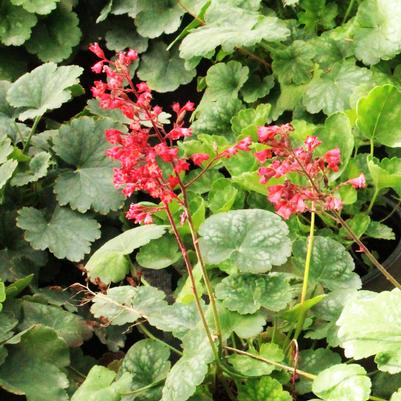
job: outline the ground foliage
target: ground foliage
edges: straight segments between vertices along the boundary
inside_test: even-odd
[[[179,250],[163,212],[155,216],[153,225],[135,227],[124,219],[128,204],[112,184],[114,162],[104,155],[108,145],[102,136],[107,128],[126,130],[127,117],[118,110],[103,110],[94,99],[82,104],[89,87],[81,62],[88,69],[87,45],[100,39],[110,52],[134,47],[142,56],[131,69],[165,100],[161,121],[171,121],[170,93],[185,85],[185,100],[200,99],[191,121],[193,136],[179,144],[182,157],[200,153],[212,156],[249,135],[256,142],[258,126],[292,121],[295,140],[301,143],[308,135],[317,135],[322,142],[319,153],[339,146],[342,156],[341,168],[328,177],[329,185],[365,174],[369,187],[359,193],[352,187],[341,187],[338,194],[344,205],[344,216],[358,238],[395,239],[393,229],[365,211],[370,202],[388,191],[401,197],[401,115],[400,104],[401,2],[397,0],[277,0],[120,0],[98,1],[70,0],[0,0],[0,350],[0,386],[7,392],[23,396],[29,401],[132,401],[209,401],[215,399],[213,382],[235,376],[234,400],[289,401],[294,392],[327,401],[400,400],[401,347],[400,290],[377,293],[362,289],[361,272],[356,272],[351,237],[328,220],[317,229],[311,260],[309,299],[301,305],[299,298],[307,249],[308,218],[294,216],[285,223],[266,200],[266,186],[259,183],[258,164],[252,154],[241,152],[234,158],[222,159],[190,187],[190,209],[216,296],[223,343],[242,348],[247,354],[224,352],[223,364],[218,368],[209,342],[194,305],[194,298]],[[209,327],[217,331],[199,264],[194,264],[193,274]],[[178,228],[187,245],[191,243],[191,229],[186,222]],[[86,351],[85,344],[104,344],[104,356]],[[372,356],[378,371],[366,373],[364,360]],[[292,339],[301,315],[305,317],[297,345]],[[201,170],[194,166],[185,178],[188,182]],[[179,206],[172,204],[173,218],[180,220]],[[189,257],[196,262],[194,250],[189,246]],[[171,271],[179,282],[171,287]],[[307,375],[294,375],[294,366]]]

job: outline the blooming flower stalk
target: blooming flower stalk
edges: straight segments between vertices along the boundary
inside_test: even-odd
[[[308,136],[300,147],[293,148],[290,136],[294,128],[289,124],[279,126],[275,125],[266,127],[259,127],[258,132],[259,143],[265,144],[267,148],[255,153],[255,157],[262,165],[269,161],[268,165],[259,168],[260,182],[267,185],[272,178],[278,179],[283,178],[285,182],[269,186],[267,196],[269,201],[274,204],[276,212],[286,220],[293,214],[314,211],[316,207],[321,210],[337,211],[342,208],[341,199],[334,195],[339,186],[351,185],[355,188],[363,188],[366,184],[365,178],[362,173],[359,177],[347,181],[334,188],[328,187],[328,178],[331,172],[338,172],[342,154],[338,148],[331,149],[320,156],[315,156],[315,150],[321,145],[321,141],[315,136]]]

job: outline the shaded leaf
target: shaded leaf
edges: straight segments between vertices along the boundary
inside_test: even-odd
[[[166,50],[167,46],[161,41],[152,42],[151,50],[141,57],[141,62],[138,71],[138,75],[140,79],[146,81],[152,89],[158,92],[169,92],[175,90],[181,85],[189,83],[194,77],[196,72],[193,69],[189,71],[184,67],[184,61],[178,57],[178,52],[176,49],[169,52]]]
[[[40,324],[51,328],[71,347],[79,347],[83,342],[91,337],[91,331],[83,318],[73,313],[68,312],[57,306],[47,305],[26,299],[22,301],[22,307],[24,314],[24,318],[19,327],[22,331],[34,325]]]
[[[11,345],[7,346],[8,355],[5,363],[0,366],[0,386],[10,392],[18,394],[25,394],[28,401],[68,401],[68,397],[65,389],[68,387],[68,381],[63,369],[69,365],[69,351],[64,341],[60,339],[52,329],[40,326],[36,326],[31,329],[20,334],[19,338],[15,338],[15,341],[9,340]]]
[[[0,21],[0,41],[7,46],[21,46],[26,40],[30,38],[32,27],[36,25],[37,21],[37,17],[35,15],[28,12],[21,7],[15,6],[7,1],[3,1],[0,6],[0,12],[2,17]]]
[[[26,48],[30,53],[35,54],[38,58],[44,62],[54,62],[58,63],[67,58],[71,55],[74,47],[79,44],[81,36],[81,31],[78,25],[79,21],[77,14],[71,11],[69,12],[60,8],[53,12],[45,19],[39,22],[32,31],[32,36],[26,44]]]
[[[114,122],[108,119],[95,119],[88,117],[81,117],[72,120],[70,124],[62,125],[59,130],[59,134],[54,140],[53,151],[65,162],[72,167],[61,172],[56,179],[54,190],[59,204],[63,206],[67,204],[82,213],[91,208],[100,213],[105,214],[112,210],[117,210],[122,206],[123,196],[113,185],[113,161],[108,158],[105,153],[109,146],[104,137],[105,130],[115,127]]]
[[[138,33],[142,36],[150,38],[156,38],[164,33],[169,34],[175,32],[179,27],[181,23],[181,19],[185,11],[175,0],[163,0],[161,1],[147,1],[139,2],[141,11],[137,15],[135,19],[135,23],[137,27]]]
[[[100,237],[99,225],[97,221],[87,216],[82,215],[65,208],[56,208],[50,216],[46,215],[45,211],[30,207],[24,207],[18,211],[17,226],[21,228],[25,231],[25,238],[31,245],[34,249],[41,250],[49,249],[57,258],[61,259],[66,258],[72,261],[79,261],[83,259],[84,255],[90,251],[90,243]]]
[[[48,168],[50,164],[51,155],[47,152],[39,152],[30,160],[29,165],[29,170],[22,172],[17,172],[14,176],[11,181],[11,185],[16,186],[22,186],[32,182],[38,181],[41,178],[47,175]]]
[[[146,51],[148,47],[148,39],[141,36],[137,33],[135,27],[134,22],[130,19],[119,19],[117,23],[113,24],[113,28],[106,32],[105,36],[106,44],[107,48],[111,50],[120,51],[128,48],[135,49],[139,53]]]
[[[10,0],[12,4],[16,5],[21,6],[27,11],[31,13],[34,13],[42,15],[48,14],[53,10],[56,8],[57,4],[56,3],[60,0]]]

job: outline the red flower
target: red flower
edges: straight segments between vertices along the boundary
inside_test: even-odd
[[[349,184],[350,184],[355,188],[365,188],[366,186],[366,181],[365,177],[363,173],[361,173],[360,176],[349,180],[345,182]]]
[[[332,171],[337,172],[339,169],[338,165],[339,165],[341,160],[339,147],[326,152],[324,156],[324,160]]]
[[[202,163],[210,158],[210,157],[208,154],[204,153],[197,153],[192,155],[191,154],[191,158],[194,164],[198,166],[201,166]]]

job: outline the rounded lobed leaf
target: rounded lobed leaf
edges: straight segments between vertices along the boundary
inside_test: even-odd
[[[94,253],[88,261],[85,267],[88,273],[89,278],[93,279],[100,278],[101,281],[107,284],[120,281],[128,274],[131,263],[127,255],[131,254],[134,250],[147,244],[152,240],[160,238],[166,232],[166,226],[152,225],[145,225],[128,230],[107,242]]]
[[[141,57],[141,62],[138,71],[138,75],[140,79],[146,81],[152,89],[158,92],[169,92],[175,90],[181,85],[189,83],[194,77],[196,73],[194,69],[190,70],[185,69],[184,65],[184,61],[179,58],[177,50],[167,51],[167,45],[160,41],[157,41],[152,44],[150,51]]]
[[[378,293],[367,291],[362,291],[349,302],[345,304],[344,308],[337,322],[339,327],[338,336],[340,340],[340,344],[345,350],[345,355],[351,358],[360,359],[375,355],[379,369],[393,374],[401,371],[401,318],[399,312],[401,305],[401,290],[395,289]]]
[[[314,381],[312,387],[312,391],[318,396],[325,401],[365,401],[369,399],[371,387],[371,382],[369,378],[366,374],[366,370],[358,364],[338,364],[326,369],[319,374]]]
[[[288,236],[288,228],[278,215],[271,212],[259,209],[249,209],[247,210],[238,210],[217,214],[210,217],[202,224],[199,230],[201,236],[200,244],[206,263],[211,264],[217,264],[227,261],[238,268],[241,272],[262,273],[269,271],[273,265],[283,265],[291,254],[291,242]]]
[[[59,134],[54,140],[53,149],[58,156],[72,167],[60,173],[56,180],[54,190],[59,204],[63,206],[69,204],[71,208],[83,213],[91,208],[100,213],[105,214],[112,210],[117,210],[123,205],[123,196],[113,185],[113,173],[112,168],[115,164],[105,154],[108,144],[104,137],[105,130],[115,127],[115,123],[109,119],[96,119],[88,117],[75,118],[68,124],[62,125],[59,130]]]
[[[284,276],[275,273],[267,275],[259,275],[247,273],[245,274],[232,275],[223,279],[216,287],[216,297],[222,301],[224,306],[231,311],[235,311],[241,314],[247,314],[254,313],[262,307],[270,310],[276,312],[285,308],[292,299],[291,290],[287,280]]]
[[[65,258],[76,262],[82,260],[85,254],[89,253],[91,243],[100,237],[100,226],[98,222],[92,218],[77,213],[67,208],[56,207],[51,215],[47,215],[46,211],[37,209],[32,207],[24,207],[18,211],[17,226],[25,231],[25,238],[31,245],[34,249],[39,250],[49,249],[57,258],[61,259]]]
[[[339,289],[355,288],[357,289],[361,287],[361,281],[358,275],[353,272],[355,265],[351,256],[342,244],[329,237],[316,236],[314,240],[310,269],[309,282],[315,284],[320,284],[333,291]],[[306,240],[298,239],[293,246],[293,255],[292,260],[297,274],[303,276],[304,267],[307,249]]]
[[[363,135],[378,143],[391,147],[401,147],[401,92],[395,86],[389,85],[384,85],[375,88],[369,92],[367,96],[360,99],[357,105],[357,125]]]
[[[7,100],[12,106],[22,108],[23,111],[19,114],[19,119],[23,121],[27,119],[31,119],[43,115],[46,111],[58,108],[64,103],[71,99],[72,96],[69,88],[74,85],[79,83],[78,78],[84,69],[75,65],[58,67],[55,63],[46,63],[36,68],[29,73],[25,74],[12,84],[7,93]]]
[[[81,31],[79,27],[79,21],[78,17],[74,12],[65,10],[61,8],[53,12],[37,25],[32,31],[32,36],[26,44],[27,51],[36,55],[44,62],[60,62],[70,56],[75,46],[78,45],[81,37]]]

